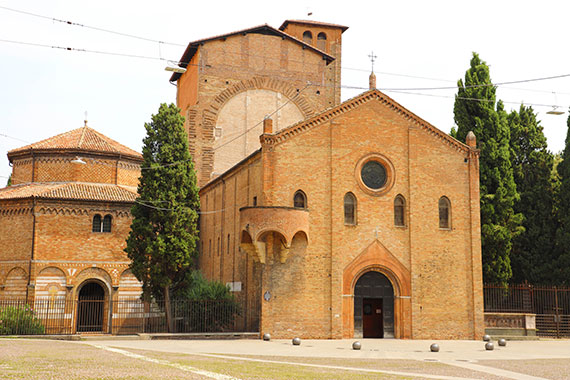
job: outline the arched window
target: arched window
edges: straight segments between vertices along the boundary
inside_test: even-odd
[[[101,228],[102,220],[101,215],[97,214],[93,217],[92,226],[92,232],[101,232]]]
[[[404,227],[405,225],[405,201],[403,196],[401,195],[397,195],[394,201],[394,222],[395,226],[399,226]]]
[[[356,197],[350,191],[344,197],[344,218],[345,224],[356,225],[356,212],[357,204]]]
[[[317,36],[317,47],[322,50],[325,51],[326,49],[326,43],[327,37],[325,33],[324,32],[320,32]]]
[[[309,31],[305,31],[303,34],[303,41],[308,44],[312,44],[313,37],[311,32]]]
[[[439,200],[438,204],[439,208],[439,228],[446,229],[451,229],[451,206],[450,202],[448,198],[443,195]]]
[[[299,190],[295,192],[293,202],[294,200],[294,207],[297,208],[303,208],[303,209],[307,208],[307,201],[305,193],[301,190]]]
[[[111,215],[105,215],[105,216],[103,219],[101,232],[111,232],[111,229],[112,219]]]

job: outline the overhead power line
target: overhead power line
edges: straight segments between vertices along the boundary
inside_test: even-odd
[[[78,48],[57,46],[58,45],[51,45],[12,40],[0,39],[0,42],[32,46],[64,50],[68,51],[72,51],[90,53],[119,56],[134,58],[154,60],[168,61],[167,59],[158,57],[131,54],[123,53],[94,50]]]
[[[88,25],[31,12],[3,6],[0,6],[0,9],[52,21],[103,32],[155,43],[175,46],[186,47],[186,44],[165,41],[141,36],[129,33],[121,32],[100,27]],[[71,51],[85,52],[128,57],[146,59],[151,59],[175,62],[179,62],[175,60],[168,60],[161,57],[156,57],[119,53],[55,46],[24,42],[4,40],[0,40],[2,42],[16,43],[33,46],[46,47]],[[468,88],[483,86],[504,86],[509,84],[533,82],[536,81],[561,78],[570,76],[569,74],[539,78],[520,81],[501,82],[492,84],[484,85],[464,86]],[[376,72],[379,74],[384,75],[404,77],[417,79],[450,82],[455,81],[445,79],[405,74],[384,72]],[[456,89],[456,86],[449,86],[445,87],[440,87],[384,89],[386,91],[410,91],[439,90]],[[271,57],[227,51],[227,53],[236,54],[267,59]],[[365,72],[369,72],[369,69],[346,67],[342,67],[341,70],[348,70]],[[520,89],[515,90],[538,92],[553,92],[548,90]],[[308,62],[301,62],[305,65],[312,64]]]
[[[139,55],[113,52],[86,49],[43,44],[12,40],[0,39],[1,42],[57,49],[64,50],[109,55],[155,60],[175,62],[180,64],[180,62],[160,57]],[[558,75],[519,80],[500,82],[488,84],[483,84],[463,86],[463,88],[497,87],[512,84],[525,83],[557,79],[570,77],[570,74],[562,74]],[[443,90],[456,90],[458,86],[443,86],[441,87],[423,87],[401,88],[378,88],[382,91],[420,91]],[[329,87],[337,87],[351,89],[368,89],[368,87],[341,85],[330,85],[312,84],[312,86]],[[238,66],[224,65],[223,67],[227,66],[239,68]],[[215,66],[209,65],[205,65],[211,68]],[[194,64],[194,66],[201,66],[198,64]],[[187,65],[193,65],[188,63],[187,63]]]
[[[30,12],[7,7],[3,6],[0,6],[0,9],[2,9],[13,12],[27,15],[39,18],[46,19],[51,21],[63,23],[69,25],[81,27],[94,30],[108,33],[122,36],[146,41],[155,43],[171,45],[178,46],[186,46],[186,45],[177,43],[169,42],[148,38],[126,33],[93,26],[83,24],[51,17]]]

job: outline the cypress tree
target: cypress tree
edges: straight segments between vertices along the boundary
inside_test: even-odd
[[[170,303],[171,293],[184,283],[187,275],[193,268],[194,260],[197,255],[199,198],[194,167],[189,153],[187,137],[183,125],[185,120],[180,114],[180,110],[172,104],[162,104],[150,123],[145,123],[147,134],[143,141],[143,165],[138,190],[138,197],[132,209],[133,219],[125,250],[132,261],[130,267],[133,273],[143,285],[143,297],[151,297],[164,300],[168,330],[173,331]]]
[[[554,258],[554,247],[556,231],[556,224],[554,212],[554,197],[555,185],[552,181],[554,158],[553,154],[547,150],[547,141],[543,133],[543,129],[532,108],[521,105],[519,111],[514,111],[508,116],[512,154],[511,161],[517,190],[520,196],[520,201],[515,204],[515,212],[520,213],[524,216],[523,226],[525,231],[514,238],[511,259],[513,274],[511,282],[520,283],[527,281],[534,284],[545,284],[550,282],[549,264]]]
[[[480,181],[483,276],[485,282],[506,284],[512,275],[510,256],[514,236],[522,231],[520,226],[522,217],[514,212],[514,205],[518,198],[510,158],[510,136],[506,114],[502,102],[498,102],[495,110],[496,96],[496,88],[492,85],[488,65],[474,52],[469,67],[465,75],[465,80],[458,80],[458,93],[455,99],[454,110],[454,119],[457,127],[451,134],[456,138],[464,142],[468,132],[473,131],[477,138],[480,155]]]
[[[570,115],[567,120],[567,134],[565,142],[565,147],[562,153],[562,158],[557,167],[557,171],[560,178],[560,184],[558,200],[557,204],[558,210],[557,210],[559,225],[556,235],[556,259],[551,262],[551,275],[554,283],[561,285],[570,285]]]

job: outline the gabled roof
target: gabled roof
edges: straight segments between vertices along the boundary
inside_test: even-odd
[[[302,24],[312,26],[322,26],[327,27],[338,28],[342,29],[342,32],[346,31],[349,28],[346,26],[336,24],[321,22],[310,20],[285,20],[281,26],[280,25],[279,30],[284,30],[290,22],[291,23]]]
[[[0,190],[0,200],[15,199],[37,198],[46,199],[58,199],[88,201],[132,202],[134,202],[138,195],[136,187],[111,184],[87,183],[74,182],[58,183],[50,182],[52,183],[33,183],[9,186]]]
[[[338,105],[330,108],[312,117],[299,122],[281,130],[272,135],[263,135],[264,141],[270,144],[279,144],[325,122],[368,102],[373,101],[378,101],[389,107],[430,134],[440,139],[445,143],[459,150],[467,152],[474,152],[479,155],[478,150],[473,150],[467,145],[457,140],[419,117],[377,89],[373,89],[365,92]]]
[[[253,27],[207,38],[194,41],[189,43],[184,53],[179,61],[179,66],[186,68],[198,49],[199,45],[216,40],[225,39],[229,37],[241,34],[246,34],[250,33],[270,35],[278,36],[292,41],[303,46],[305,48],[313,51],[323,56],[323,57],[328,63],[332,62],[335,58],[323,51],[292,36],[272,27],[267,24],[257,26]],[[171,82],[177,80],[181,77],[182,73],[174,73],[170,79]]]
[[[93,152],[119,155],[142,160],[142,155],[134,150],[125,146],[87,126],[85,126],[49,138],[23,147],[14,149],[8,152],[8,158],[31,151],[40,151],[44,152],[68,150],[73,151]]]

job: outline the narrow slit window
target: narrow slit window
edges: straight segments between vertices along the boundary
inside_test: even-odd
[[[110,215],[105,215],[104,219],[103,217],[102,227],[101,231],[104,232],[109,233],[111,232],[112,220],[112,216]]]
[[[317,47],[321,50],[325,51],[326,49],[326,43],[327,37],[325,33],[324,32],[320,32],[317,36]]]
[[[439,228],[444,229],[451,229],[451,205],[449,199],[444,196],[439,199]]]
[[[101,215],[97,214],[93,217],[92,226],[92,232],[101,232],[102,220]]]
[[[350,192],[345,195],[344,200],[344,220],[345,224],[351,225],[355,225],[356,223],[356,197]]]
[[[297,208],[301,208],[306,209],[307,207],[307,201],[306,196],[304,192],[300,190],[298,190],[294,195],[294,207]]]
[[[399,195],[395,198],[394,203],[394,222],[395,226],[399,226],[401,227],[405,226],[405,202],[403,196]]]

